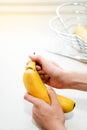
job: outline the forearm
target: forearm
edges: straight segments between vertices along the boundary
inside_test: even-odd
[[[63,83],[64,85],[65,83],[65,88],[74,89],[78,90],[87,91],[87,73],[81,72],[68,72],[66,73],[65,71],[65,75],[62,77]]]

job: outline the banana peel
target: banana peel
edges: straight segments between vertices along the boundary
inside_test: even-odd
[[[28,93],[35,97],[42,99],[48,103],[50,104],[51,103],[48,93],[46,85],[44,84],[39,74],[36,69],[36,63],[34,61],[30,61],[28,65],[27,64],[26,69],[24,73],[23,74],[23,82],[26,89]],[[64,112],[65,113],[71,112],[74,108],[75,106],[75,102],[71,99],[61,95],[57,94],[57,97]]]

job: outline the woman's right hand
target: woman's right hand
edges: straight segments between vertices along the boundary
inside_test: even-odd
[[[39,55],[30,55],[29,58],[34,61],[36,62],[36,68],[38,72],[44,83],[46,83],[46,84],[56,88],[63,88],[62,75],[64,72],[64,70],[57,64],[51,61],[47,60],[46,59]]]
[[[87,72],[77,72],[67,71],[63,69],[57,64],[53,62],[46,59],[39,55],[32,55],[34,56],[29,56],[31,60],[35,61],[36,63],[36,68],[39,74],[44,82],[45,83],[48,85],[49,85],[56,88],[61,88],[59,89],[63,88],[74,89],[78,90],[87,91]]]

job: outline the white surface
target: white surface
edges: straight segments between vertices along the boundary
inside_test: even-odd
[[[0,17],[0,80],[0,130],[38,130],[39,128],[37,127],[32,119],[32,104],[28,103],[29,102],[24,101],[23,97],[26,91],[25,90],[22,79],[23,74],[25,65],[28,60],[28,56],[29,54],[34,52],[42,54],[43,56],[53,60],[59,63],[63,68],[72,70],[76,70],[87,71],[87,65],[70,59],[59,56],[56,56],[52,54],[49,54],[43,51],[42,48],[57,49],[59,45],[57,45],[57,40],[59,44],[62,41],[58,41],[55,37],[55,33],[54,35],[49,29],[48,24],[49,20],[54,16],[50,15],[31,15],[33,16],[28,15],[22,16],[23,15],[17,16],[6,15],[8,16],[3,15],[1,16]],[[67,91],[61,90],[55,90],[62,94],[68,96],[72,98],[76,101],[76,106],[72,114],[68,116],[69,119],[67,119],[67,115],[66,116],[66,125],[68,130],[87,130],[87,125],[86,121],[87,119],[87,93],[85,92],[66,90]]]

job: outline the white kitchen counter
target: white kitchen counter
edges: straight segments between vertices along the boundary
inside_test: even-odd
[[[63,68],[72,70],[83,71],[87,71],[87,64],[86,64],[66,58],[48,53],[44,52],[44,48],[52,49],[52,48],[57,50],[58,46],[57,45],[57,41],[54,34],[53,34],[49,28],[48,23],[50,19],[54,16],[53,14],[47,15],[33,15],[28,14],[26,15],[16,15],[14,14],[13,16],[8,14],[7,15],[3,14],[5,15],[0,15],[0,80],[0,130],[37,130],[39,129],[35,124],[32,119],[32,104],[28,103],[29,102],[24,101],[23,97],[26,91],[25,90],[22,79],[23,77],[24,68],[28,59],[28,55],[34,52],[38,53],[49,59],[51,59],[59,63]],[[87,122],[86,124],[87,116],[87,93],[85,92],[76,91],[68,90],[55,90],[58,92],[64,95],[68,96],[72,98],[76,101],[76,106],[73,112],[73,113],[68,116],[66,114],[66,125],[68,130],[87,130]]]

